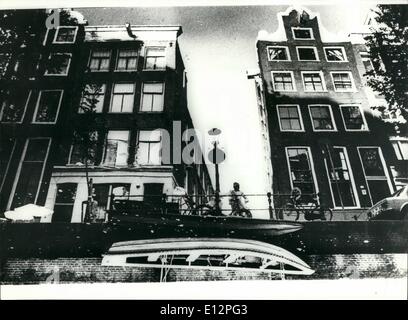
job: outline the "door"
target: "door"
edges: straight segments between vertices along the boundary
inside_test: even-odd
[[[329,178],[332,197],[334,206],[337,208],[352,208],[358,206],[356,199],[356,192],[352,174],[347,153],[346,148],[342,147],[333,147],[328,150],[329,154],[326,160],[326,164],[327,174]]]
[[[74,204],[76,197],[77,187],[77,183],[66,183],[62,184],[57,184],[57,193],[54,207],[54,211],[51,222],[71,222],[72,218]]]
[[[368,187],[372,203],[373,204],[387,197],[391,194],[392,190],[392,186],[390,184],[382,156],[381,151],[378,147],[360,147],[358,149],[364,172],[365,177]]]
[[[161,183],[145,183],[144,186],[144,202],[148,204],[155,205],[160,205],[162,201],[163,191],[163,186],[165,186]]]

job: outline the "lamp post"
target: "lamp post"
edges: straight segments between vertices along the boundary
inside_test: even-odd
[[[215,210],[217,214],[217,215],[221,215],[220,200],[220,194],[219,171],[219,164],[225,160],[225,153],[220,149],[218,147],[219,142],[218,142],[216,137],[221,133],[221,129],[214,128],[210,130],[209,129],[208,134],[213,137],[214,137],[214,139],[212,143],[213,145],[213,149],[209,152],[208,157],[209,161],[213,163],[215,166]]]

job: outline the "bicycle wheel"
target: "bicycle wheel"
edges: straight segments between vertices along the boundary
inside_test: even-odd
[[[326,209],[324,209],[322,213],[321,220],[324,221],[331,221],[333,217],[333,213],[332,209],[328,208]]]
[[[205,204],[197,206],[194,210],[193,209],[191,213],[192,215],[203,216],[212,215],[214,211],[214,209],[210,206]]]

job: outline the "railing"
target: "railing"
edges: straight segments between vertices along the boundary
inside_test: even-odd
[[[128,215],[141,214],[169,214],[192,215],[212,215],[253,217],[254,213],[258,211],[264,211],[269,218],[278,220],[287,219],[289,215],[296,216],[296,221],[301,214],[309,216],[310,220],[321,219],[323,210],[332,210],[323,208],[320,205],[318,196],[314,194],[302,194],[302,200],[294,201],[293,194],[284,194],[260,193],[258,194],[249,194],[235,197],[230,194],[219,194],[220,202],[219,210],[217,208],[215,195],[199,194],[194,194],[190,195],[184,194],[179,195],[155,194],[133,195],[111,195],[108,207],[106,211],[108,216],[114,214],[124,214]],[[85,207],[83,222],[87,220],[86,215],[88,212]],[[247,211],[251,213],[245,215]],[[110,219],[107,216],[106,221]]]

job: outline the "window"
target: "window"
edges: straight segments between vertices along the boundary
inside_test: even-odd
[[[74,205],[76,197],[77,189],[77,183],[63,183],[61,184],[57,184],[57,193],[54,208],[54,213],[52,216],[52,222],[71,222]]]
[[[116,70],[119,71],[132,71],[137,70],[137,63],[138,51],[136,50],[119,50],[117,63]]]
[[[290,57],[288,48],[286,47],[285,47],[271,46],[267,47],[268,60],[271,61],[290,61]]]
[[[408,139],[404,140],[400,139],[402,140],[391,140],[392,145],[396,154],[398,160],[408,160]]]
[[[45,90],[40,92],[37,102],[36,110],[34,114],[33,122],[38,123],[55,123],[57,119],[61,101],[62,97],[62,90]]]
[[[161,131],[157,130],[151,131],[143,130],[139,132],[137,150],[136,160],[136,164],[145,165],[161,165]]]
[[[54,43],[74,43],[76,38],[77,31],[77,27],[73,26],[72,27],[68,26],[63,26],[65,27],[58,27],[54,38]]]
[[[305,93],[306,92],[322,92],[326,91],[326,88],[324,80],[323,73],[321,72],[302,72],[303,84]]]
[[[89,166],[95,164],[97,144],[98,142],[98,136],[99,136],[97,131],[92,131],[81,135],[76,132],[74,134],[74,142],[71,148],[69,156],[68,163],[72,165],[84,165],[86,160]]]
[[[128,159],[129,135],[129,131],[109,131],[108,132],[105,144],[105,154],[103,163],[107,166],[126,166]]]
[[[101,71],[109,71],[110,60],[111,52],[108,50],[93,50],[92,49],[89,63],[89,67],[90,71],[94,72]]]
[[[14,66],[14,73],[19,75],[20,76],[26,76],[33,77],[36,73],[39,67],[39,62],[41,58],[41,54],[35,53],[23,53],[18,56],[18,57]]]
[[[335,91],[340,92],[350,92],[355,91],[355,88],[351,72],[331,72],[331,73],[333,84]]]
[[[115,198],[119,197],[123,199],[129,199],[130,189],[131,184],[121,183],[116,183],[114,184],[94,184],[93,189],[94,199],[96,204],[92,209],[92,217],[85,219],[85,222],[89,221],[92,222],[104,222],[106,219],[106,213],[107,209],[111,207],[112,194]]]
[[[143,90],[141,106],[140,111],[147,112],[158,112],[163,111],[164,101],[164,83],[143,83]]]
[[[112,96],[111,104],[109,112],[115,113],[130,113],[133,111],[134,97],[134,91],[135,85],[132,83],[118,83],[114,84]]]
[[[290,174],[290,178],[292,189],[296,187],[300,189],[302,193],[302,202],[311,202],[313,198],[313,194],[317,192],[316,191],[313,169],[310,158],[310,153],[308,147],[287,147],[286,150]]]
[[[289,71],[288,72],[284,72],[272,71],[272,80],[275,92],[276,91],[296,91],[295,87],[293,75],[293,72]]]
[[[165,69],[166,64],[165,55],[165,48],[146,48],[145,65],[145,69],[155,70],[158,69]]]
[[[309,109],[312,122],[313,129],[316,131],[332,131],[336,130],[336,129],[331,108],[329,105],[309,105]]]
[[[325,55],[328,62],[345,62],[347,61],[347,57],[345,51],[343,47],[325,47],[324,50]]]
[[[292,30],[293,38],[297,40],[303,40],[314,39],[313,34],[313,32],[311,28],[307,28],[293,27]]]
[[[11,56],[9,53],[0,53],[0,76],[2,76],[3,77],[6,73],[7,69]]]
[[[296,47],[298,56],[298,59],[301,61],[317,61],[319,60],[316,48],[314,47]]]
[[[103,111],[103,107],[105,95],[106,85],[104,84],[86,84],[82,96],[80,106],[78,110],[79,113],[89,113],[91,112],[100,113]]]
[[[341,105],[340,107],[346,131],[364,131],[368,130],[368,129],[365,118],[362,112],[361,111],[361,107],[358,105]]]
[[[70,64],[71,60],[71,54],[67,53],[51,53],[47,62],[47,66],[46,68],[45,75],[55,75],[64,76],[68,74]]]
[[[33,138],[27,140],[20,165],[18,170],[19,174],[16,180],[13,192],[13,196],[10,207],[11,210],[29,203],[36,203],[39,189],[43,174],[44,165],[48,156],[48,153],[51,140],[48,138]]]
[[[21,123],[24,117],[25,111],[31,95],[31,91],[26,93],[24,90],[19,91],[6,91],[5,96],[5,100],[2,105],[2,109],[0,115],[0,120],[3,122],[10,122]]]
[[[298,105],[278,105],[277,107],[280,127],[281,131],[303,131],[303,125],[300,113],[300,110]]]
[[[327,177],[329,177],[330,185],[330,189],[332,196],[333,202],[336,208],[347,207],[349,208],[357,206],[357,200],[355,194],[355,188],[351,169],[346,148],[344,147],[333,147],[327,149],[330,154],[330,158],[326,160]]]
[[[366,73],[373,71],[374,71],[374,67],[372,61],[368,52],[360,52],[360,54],[365,70]]]
[[[15,140],[13,139],[2,138],[0,142],[0,192],[1,190],[4,182],[9,166],[13,151],[14,151],[15,144]]]

